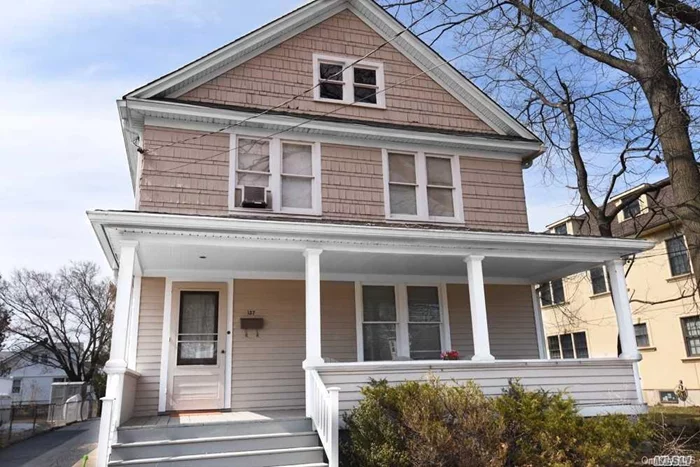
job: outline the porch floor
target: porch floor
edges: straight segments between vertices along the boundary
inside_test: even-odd
[[[199,425],[269,420],[275,420],[296,419],[305,417],[305,413],[304,409],[295,409],[293,410],[246,411],[220,412],[221,411],[201,412],[186,412],[146,417],[135,417],[130,419],[120,427],[122,428],[132,428],[173,426],[182,425]]]

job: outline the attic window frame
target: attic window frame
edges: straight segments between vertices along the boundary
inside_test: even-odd
[[[357,59],[346,57],[341,57],[318,54],[313,54],[313,59],[314,101],[380,109],[386,109],[384,68],[383,63],[363,60],[354,63]],[[332,81],[338,85],[342,80],[343,90],[343,99],[333,99],[321,97],[321,87],[320,64],[326,64],[339,65],[343,68],[342,79]],[[364,102],[355,102],[355,90],[354,73],[355,67],[362,69],[370,69],[375,70],[376,74],[376,95],[376,103]],[[365,88],[372,87],[361,83],[359,87]]]

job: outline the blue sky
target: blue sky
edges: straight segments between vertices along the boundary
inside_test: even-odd
[[[33,0],[4,4],[0,24],[0,147],[0,274],[22,267],[51,271],[74,260],[92,260],[108,269],[85,214],[88,209],[128,209],[134,206],[115,102],[123,94],[212,50],[304,3],[300,0],[267,0],[255,2],[239,0]],[[571,193],[560,183],[552,183],[537,164],[525,174],[531,230],[541,230],[547,223],[562,217],[571,210]]]

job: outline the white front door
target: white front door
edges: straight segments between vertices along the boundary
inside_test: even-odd
[[[226,357],[225,353],[226,303],[226,284],[205,284],[184,283],[173,286],[170,352],[167,410],[177,411],[190,410],[208,410],[224,408],[225,383],[224,385]]]

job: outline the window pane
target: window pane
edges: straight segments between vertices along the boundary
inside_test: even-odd
[[[554,229],[554,233],[558,235],[567,235],[568,233],[567,225],[566,223],[558,225]]]
[[[550,357],[552,359],[561,359],[561,355],[558,336],[548,336],[548,345]]]
[[[440,324],[409,324],[410,353],[410,357],[415,360],[426,359],[439,359],[441,351],[440,328]]]
[[[573,359],[575,355],[574,350],[572,338],[572,334],[564,334],[560,336],[560,338],[562,355],[564,359]]]
[[[393,154],[389,153],[389,178],[390,182],[407,183],[416,183],[415,155],[397,154]]]
[[[376,85],[376,70],[372,69],[366,69],[355,67],[354,70],[354,82],[357,83],[371,85]]]
[[[641,207],[639,199],[636,199],[624,208],[623,209],[623,218],[627,219],[631,218],[637,215],[641,212]],[[622,202],[625,203],[624,199]]]
[[[343,100],[343,85],[339,84],[334,84],[326,82],[320,84],[320,98],[339,100]]]
[[[417,211],[416,204],[416,187],[403,185],[390,185],[389,189],[390,193],[390,209],[392,214],[401,214],[416,215]]]
[[[281,180],[282,184],[282,207],[312,209],[312,180],[307,178],[287,177],[283,176]]]
[[[407,289],[408,302],[409,322],[441,322],[438,291],[438,287],[427,287],[409,286]]]
[[[584,332],[573,333],[574,342],[576,353],[576,358],[587,358],[589,357],[587,345],[586,337]]]
[[[672,275],[675,276],[690,273],[690,266],[688,252],[685,244],[684,237],[675,237],[677,238],[670,239],[666,241],[667,251]]]
[[[357,102],[376,104],[377,102],[377,89],[368,87],[362,87],[354,86],[354,101]]]
[[[269,156],[270,150],[269,141],[260,141],[253,139],[243,138],[239,138],[237,143],[238,159],[238,169],[245,170],[263,172],[269,172]]]
[[[590,274],[592,286],[593,294],[598,294],[602,293],[607,292],[607,284],[605,275],[605,271],[603,266],[599,266],[590,270]]]
[[[364,321],[396,321],[396,311],[394,286],[363,286],[363,311]]]
[[[197,364],[216,364],[217,342],[212,341],[204,342],[188,342],[182,341],[178,343],[178,365]]]
[[[237,177],[238,177],[237,185],[242,186],[260,186],[265,187],[269,186],[269,175],[265,175],[244,173],[239,173]]]
[[[208,364],[216,364],[217,360],[218,320],[218,292],[181,292],[180,299],[180,310],[178,336],[177,359],[177,365]]]
[[[335,64],[319,63],[320,78],[326,80],[343,81],[342,71],[344,70],[342,65]]]
[[[551,282],[552,288],[552,299],[555,304],[560,304],[565,302],[564,288],[562,279],[558,279]]]
[[[634,327],[636,342],[638,347],[649,347],[650,345],[648,331],[646,323],[641,323],[639,324],[635,324]]]
[[[541,303],[544,306],[552,305],[551,289],[549,283],[540,284],[539,288]]]
[[[284,174],[312,175],[312,146],[299,144],[283,143],[282,148],[282,170]]]
[[[363,337],[364,361],[393,360],[396,355],[396,324],[363,324]]]
[[[426,157],[427,173],[428,185],[453,186],[451,160],[444,158]]]
[[[686,347],[688,356],[700,356],[700,317],[694,316],[695,317],[682,318],[681,321],[683,328],[684,336],[686,340]]]
[[[453,192],[451,188],[446,189],[440,188],[427,188],[428,202],[428,210],[430,216],[449,217],[454,217]]]

